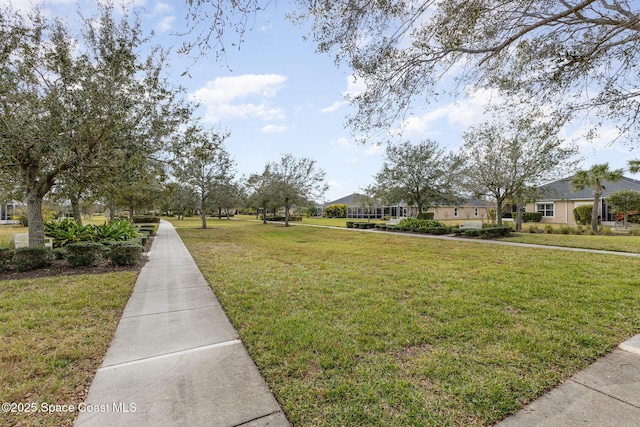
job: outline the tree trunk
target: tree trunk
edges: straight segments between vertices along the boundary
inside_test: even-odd
[[[206,197],[203,196],[201,199],[200,209],[200,213],[202,224],[202,228],[205,229],[207,228],[206,217],[206,212],[205,208],[206,204]]]
[[[599,209],[600,197],[594,193],[594,202],[592,210],[591,226],[592,230],[595,234],[599,234],[598,227],[598,217]]]
[[[263,220],[263,224],[267,224],[267,209],[265,206],[263,209],[262,216]]]
[[[518,196],[516,204],[517,209],[516,216],[516,231],[519,231],[518,232],[522,231],[522,207],[523,201],[521,196]]]
[[[502,225],[502,206],[503,200],[501,199],[496,199],[496,214],[495,212],[496,220],[496,225],[499,227],[503,226]]]
[[[114,221],[115,219],[115,203],[111,200],[108,201],[109,215],[109,221]]]
[[[201,210],[200,213],[201,220],[202,224],[202,228],[205,229],[207,228],[206,216],[206,212],[203,210]]]
[[[134,218],[134,213],[135,205],[134,207],[133,197],[129,198],[129,216],[131,221],[133,222]]]
[[[80,208],[80,204],[78,195],[74,194],[70,197],[70,200],[72,208],[72,212],[74,216],[75,222],[80,226],[82,226],[82,220]]]
[[[598,227],[598,217],[600,201],[601,196],[603,191],[600,186],[596,185],[593,191],[594,201],[592,210],[591,227],[594,234],[599,234]]]
[[[42,208],[43,196],[35,192],[33,193],[28,193],[26,197],[29,240],[29,246],[36,247],[44,247],[44,222],[42,212]]]
[[[287,198],[285,198],[285,227],[289,227],[289,199]]]

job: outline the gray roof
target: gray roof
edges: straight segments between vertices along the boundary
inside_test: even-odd
[[[335,204],[345,204],[351,207],[358,205],[357,197],[362,197],[362,195],[358,193],[354,193],[352,194],[333,201],[325,203],[323,206],[324,207]],[[479,199],[466,199],[457,204],[438,204],[438,206],[444,206],[467,207],[483,207],[487,206],[487,201]],[[400,201],[399,203],[394,203],[390,206],[405,206],[408,204],[404,201]]]
[[[356,193],[352,193],[352,194],[333,201],[324,204],[325,207],[330,205],[337,204],[346,204],[351,207],[354,203],[355,199],[356,199],[361,196],[360,194]]]
[[[540,191],[540,200],[568,200],[593,199],[592,189],[588,188],[578,191],[572,191],[570,184],[572,177],[571,177],[552,182],[538,187]],[[603,181],[604,191],[602,197],[605,198],[612,193],[621,190],[629,190],[640,191],[640,181],[626,177],[624,177],[616,182],[609,182]]]

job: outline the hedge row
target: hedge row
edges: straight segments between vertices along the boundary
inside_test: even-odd
[[[368,222],[362,222],[348,221],[346,222],[346,226],[347,228],[366,229],[372,229],[376,227],[376,224]]]
[[[285,221],[285,217],[283,216],[268,216],[266,217],[267,221],[272,221],[283,222]],[[302,217],[300,216],[290,216],[289,219],[289,221],[302,221]]]
[[[468,228],[460,229],[462,228],[453,229],[454,234],[458,236],[475,237],[479,237],[485,239],[504,237],[509,236],[512,230],[511,226],[503,226],[501,227],[490,227],[478,229],[474,229]]]
[[[74,268],[98,265],[103,260],[108,260],[112,265],[121,266],[130,266],[137,265],[144,248],[148,235],[143,232],[140,237],[126,241],[80,242],[69,244],[62,248],[51,249],[39,247],[27,247],[15,249],[0,248],[0,271],[5,270],[29,271],[50,266],[54,259],[66,259],[69,266]]]
[[[411,226],[395,225],[377,224],[376,228],[380,230],[387,231],[412,232],[425,234],[440,235],[451,234],[453,229],[450,227],[431,227],[423,226],[419,227]]]

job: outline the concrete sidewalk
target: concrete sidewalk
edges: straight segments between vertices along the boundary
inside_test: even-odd
[[[640,426],[640,334],[624,343],[611,353],[575,375],[556,388],[536,400],[514,415],[497,424],[498,427],[529,427],[584,426],[613,427]]]
[[[74,426],[290,426],[286,418],[221,307],[214,294],[171,224],[162,220],[149,255],[149,260],[140,273],[106,356],[91,385],[85,401]]]

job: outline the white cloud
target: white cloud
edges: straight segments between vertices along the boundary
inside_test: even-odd
[[[323,113],[329,113],[334,112],[345,106],[349,104],[349,99],[354,97],[360,94],[366,89],[366,85],[362,81],[358,81],[353,75],[350,75],[346,78],[347,82],[347,89],[342,92],[343,100],[337,101],[331,105],[320,110]]]
[[[197,90],[190,95],[190,99],[200,102],[205,106],[207,111],[205,119],[209,121],[217,121],[223,118],[256,118],[264,120],[283,120],[286,116],[282,109],[270,106],[264,98],[274,98],[283,87],[288,77],[282,75],[272,74],[257,75],[253,74],[231,77],[219,77],[214,80],[207,82],[205,86]]]
[[[341,137],[331,142],[331,145],[337,146],[341,148],[349,150],[350,149],[354,148],[354,144],[351,143],[347,138]]]
[[[378,155],[384,151],[384,149],[382,145],[377,144],[366,148],[364,152],[365,156],[373,156]]]
[[[340,182],[336,181],[329,181],[328,184],[331,189],[337,190],[341,190],[343,189],[343,185]]]
[[[331,106],[327,107],[324,108],[320,110],[323,113],[330,113],[336,111],[342,107],[344,105],[349,104],[345,101],[335,101]]]
[[[153,11],[153,15],[162,15],[169,14],[173,13],[173,8],[170,4],[162,2],[159,2],[155,4]]]
[[[472,88],[467,88],[468,96],[463,99],[448,103],[419,115],[414,115],[406,119],[401,123],[400,128],[403,136],[411,138],[422,138],[441,133],[442,126],[453,126],[462,133],[468,127],[479,124],[487,119],[485,112],[488,105],[495,103],[499,103],[502,99],[489,90],[475,90]]]
[[[266,126],[265,126],[260,130],[264,133],[282,133],[287,131],[291,128],[285,125],[275,125],[271,124]]]
[[[170,31],[173,26],[174,21],[175,23],[176,17],[172,15],[170,16],[164,17],[156,26],[156,30],[159,32],[165,32]]]

